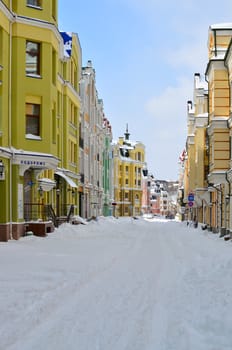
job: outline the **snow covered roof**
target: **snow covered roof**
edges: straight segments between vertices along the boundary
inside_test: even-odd
[[[229,23],[222,23],[214,24],[210,25],[210,29],[214,30],[217,29],[232,29],[232,22],[227,22]]]

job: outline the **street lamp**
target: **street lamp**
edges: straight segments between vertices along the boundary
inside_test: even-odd
[[[148,178],[148,170],[146,166],[144,166],[142,170],[143,175],[145,182],[144,181],[145,187],[145,189],[143,184],[143,189],[145,190],[144,193],[146,194],[145,201],[146,209],[146,213],[147,215],[150,211],[150,182]]]

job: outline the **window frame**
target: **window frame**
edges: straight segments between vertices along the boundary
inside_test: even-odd
[[[31,139],[41,139],[41,105],[39,104],[34,103],[26,102],[25,107],[26,108],[25,113],[25,119],[26,117],[25,124],[25,130],[26,138]],[[33,107],[37,107],[38,109],[38,113],[34,113],[30,114],[28,112],[28,106],[32,106],[32,112],[34,109]],[[36,119],[36,128],[37,132],[35,133],[30,129],[31,130],[27,130],[30,128],[34,128],[34,122]],[[33,124],[32,126],[32,122],[33,120]]]
[[[41,43],[35,41],[27,40],[26,41],[26,57],[25,68],[26,76],[31,77],[41,77]],[[35,63],[36,67],[36,71],[34,72],[29,72],[27,66],[31,63],[29,62],[28,61],[28,56],[32,56],[33,57],[29,52],[28,49],[28,45],[31,44],[37,45],[37,49],[35,52],[34,57],[37,57],[36,62],[37,63],[32,62],[33,66]]]
[[[37,9],[42,9],[42,0],[26,0],[26,6],[29,7]],[[35,2],[38,4],[32,4],[29,2]]]

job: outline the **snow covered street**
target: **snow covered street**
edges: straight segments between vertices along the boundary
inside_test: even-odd
[[[121,218],[101,218],[96,222],[90,222],[86,225],[72,225],[66,224],[44,238],[31,236],[6,243],[0,243],[0,282],[0,350],[157,350],[232,350],[232,244],[207,231],[187,227],[183,222]]]

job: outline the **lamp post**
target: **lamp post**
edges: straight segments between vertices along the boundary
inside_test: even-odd
[[[150,196],[149,192],[150,186],[147,185],[149,184],[148,177],[148,170],[146,166],[144,166],[144,169],[143,167],[142,172],[144,177],[145,183],[145,190],[144,192],[146,196],[145,198],[146,208],[146,213],[147,215],[150,208],[149,202]]]

